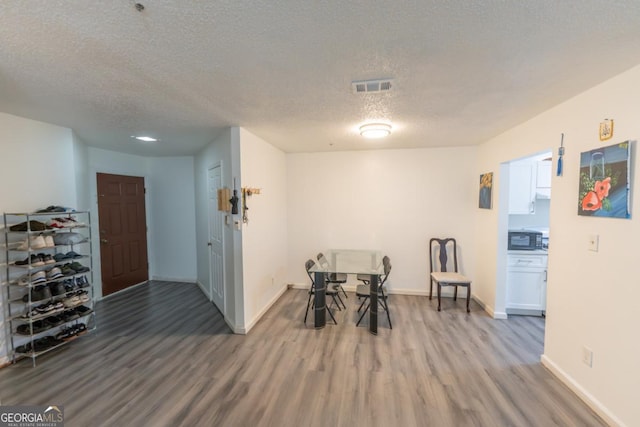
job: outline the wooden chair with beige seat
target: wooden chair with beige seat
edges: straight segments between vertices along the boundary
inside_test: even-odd
[[[441,239],[433,237],[430,241],[430,287],[429,298],[431,301],[434,281],[437,286],[438,311],[441,311],[441,290],[442,286],[451,286],[455,287],[454,296],[454,301],[457,301],[458,286],[467,287],[466,311],[471,312],[469,307],[471,291],[471,280],[458,272],[457,246],[455,238],[447,238]]]

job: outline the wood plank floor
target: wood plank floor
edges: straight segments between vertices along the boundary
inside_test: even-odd
[[[336,313],[339,324],[316,330],[303,324],[307,291],[289,289],[246,337],[232,334],[219,313],[194,284],[151,282],[116,295],[96,305],[98,330],[38,359],[34,369],[28,359],[0,370],[0,404],[5,405],[64,405],[66,426],[475,426],[605,426],[589,408],[541,366],[544,319],[518,316],[506,321],[493,320],[474,303],[470,315],[465,314],[463,301],[443,300],[443,312],[436,312],[436,302],[425,297],[392,295],[390,301],[393,329],[389,329],[385,315],[380,316],[379,336],[369,334],[366,321],[355,328],[357,304],[353,293],[347,301],[348,310]]]

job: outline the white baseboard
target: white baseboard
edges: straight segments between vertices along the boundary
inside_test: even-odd
[[[282,287],[274,296],[252,320],[245,328],[247,334],[252,328],[253,328],[262,317],[278,300],[284,293],[288,289],[288,285]]]
[[[614,414],[579,384],[563,370],[544,354],[541,357],[541,363],[546,368],[565,385],[570,389],[594,411],[609,425],[623,427],[625,426]]]
[[[234,322],[229,318],[225,314],[224,319],[227,324],[231,329],[234,334],[245,335],[246,335],[247,332],[245,328],[241,328],[236,326]]]
[[[477,296],[472,294],[472,298],[493,318],[497,320],[504,320],[508,319],[507,313],[505,312],[496,312],[493,307],[487,304],[478,297]]]
[[[390,288],[386,291],[391,295],[394,294],[398,295],[419,296],[424,296],[428,297],[430,295],[429,294],[428,290],[405,289],[393,288],[394,289]],[[447,294],[442,294],[442,297],[449,297],[449,295]],[[451,293],[452,297],[453,293]],[[435,293],[434,296],[435,298]]]
[[[95,302],[96,301],[101,301],[105,299],[110,298],[119,294],[140,286],[145,285],[149,282],[148,281],[145,281],[132,285],[120,290],[105,296],[101,295],[98,297],[94,297]]]
[[[195,283],[197,283],[197,278],[180,278],[161,276],[152,276],[151,280],[174,282]]]
[[[211,300],[211,296],[209,294],[209,290],[207,290],[203,284],[198,280],[196,280],[196,284],[207,298],[207,299]]]

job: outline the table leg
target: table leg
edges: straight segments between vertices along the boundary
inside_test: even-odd
[[[377,335],[378,317],[378,289],[379,275],[371,275],[370,288],[370,320],[369,325],[370,333]]]
[[[314,325],[317,329],[325,327],[326,323],[326,291],[325,272],[315,272],[314,287],[315,285],[314,297],[314,301],[315,305],[314,310]]]

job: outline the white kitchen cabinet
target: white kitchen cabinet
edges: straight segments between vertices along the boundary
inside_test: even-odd
[[[510,252],[508,256],[507,281],[507,296],[506,309],[526,310],[543,313],[546,309],[547,260],[547,254],[523,254]]]
[[[520,163],[514,163],[510,164],[509,177],[509,205],[508,214],[535,214],[535,172],[532,162],[522,162]]]
[[[547,160],[545,161],[538,161],[536,164],[536,197],[541,198],[550,199],[551,189],[552,169],[553,165],[551,161]]]

